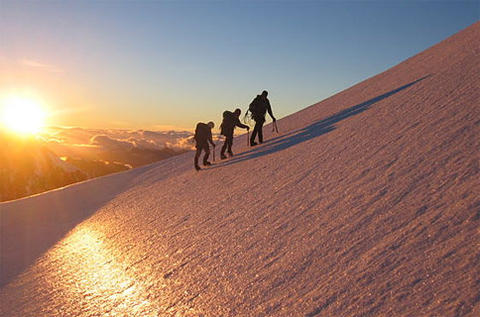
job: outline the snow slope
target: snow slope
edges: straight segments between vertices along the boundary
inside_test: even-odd
[[[480,23],[476,23],[448,39],[388,70],[323,101],[279,121],[280,135],[272,135],[270,125],[265,128],[268,142],[258,147],[247,149],[245,136],[238,137],[234,143],[235,158],[198,173],[192,169],[193,152],[142,168],[101,178],[22,200],[1,204],[1,244],[2,281],[0,315],[5,316],[439,316],[480,316],[480,151]]]

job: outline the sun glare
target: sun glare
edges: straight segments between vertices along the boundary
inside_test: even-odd
[[[45,124],[46,114],[40,102],[34,99],[19,97],[9,97],[4,99],[1,106],[3,108],[1,120],[7,129],[20,134],[34,134],[40,132]]]

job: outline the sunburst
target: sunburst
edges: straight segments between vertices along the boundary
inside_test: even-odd
[[[3,124],[8,130],[21,134],[35,134],[41,131],[45,124],[46,116],[46,112],[40,101],[32,98],[16,96],[10,96],[2,100],[1,106],[2,110],[0,119]]]

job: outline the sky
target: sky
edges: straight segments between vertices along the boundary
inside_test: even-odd
[[[255,95],[267,89],[275,116],[280,118],[320,101],[354,84],[385,70],[467,27],[480,19],[480,1],[44,1],[0,0],[0,96],[22,95],[39,100],[48,111],[48,125],[76,126],[88,128],[163,129],[193,129],[196,122],[213,120],[219,124],[224,110],[240,107],[244,112]]]

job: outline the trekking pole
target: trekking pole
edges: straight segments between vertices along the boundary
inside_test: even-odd
[[[251,146],[250,145],[249,138],[250,140],[249,133],[249,128],[247,131],[247,147]]]
[[[215,146],[213,146],[213,162],[215,162]]]

